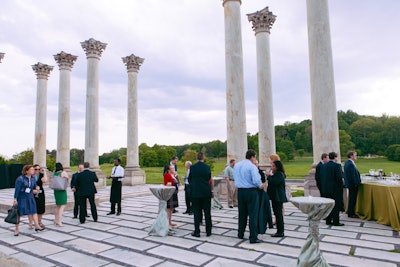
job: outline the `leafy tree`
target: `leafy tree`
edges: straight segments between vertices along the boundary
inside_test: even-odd
[[[351,136],[343,130],[339,130],[340,149],[340,153],[342,157],[345,157],[348,151],[353,151],[355,148],[355,146],[353,142],[351,142]]]
[[[300,158],[302,158],[303,157],[305,152],[304,149],[298,149],[297,152]]]
[[[185,151],[184,155],[181,159],[182,162],[191,161],[193,164],[196,160],[196,158],[198,153],[196,151],[189,149]]]
[[[28,164],[32,164],[33,162],[33,155],[34,157],[33,151],[32,149],[28,149],[18,154],[14,154],[11,160],[10,159],[10,163]]]
[[[391,161],[399,161],[400,159],[400,154],[398,154],[398,150],[400,149],[400,144],[393,144],[395,145],[390,145],[387,149],[385,153],[386,157]]]
[[[288,160],[293,160],[294,158],[294,145],[292,141],[291,140],[277,139],[276,142],[276,150],[280,152],[282,152],[286,155]]]
[[[70,162],[71,166],[76,166],[83,163],[84,161],[84,149],[80,149],[74,148],[70,150]]]

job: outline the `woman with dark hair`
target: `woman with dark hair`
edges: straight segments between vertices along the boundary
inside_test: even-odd
[[[167,202],[167,213],[170,227],[174,227],[177,225],[174,223],[172,223],[172,215],[174,208],[178,207],[178,191],[177,188],[171,197]],[[174,165],[170,165],[167,171],[164,176],[164,185],[169,186],[173,186],[177,187],[178,182],[176,178],[175,168]]]
[[[35,227],[35,231],[41,231],[44,229],[39,226],[38,221],[36,203],[34,199],[34,194],[38,194],[38,188],[36,185],[34,174],[34,167],[31,165],[25,165],[22,170],[22,175],[16,179],[14,196],[13,205],[18,207],[18,216],[21,217],[21,216],[28,215],[30,221],[33,221]],[[19,224],[16,225],[14,236],[19,236]]]
[[[287,202],[285,191],[285,173],[283,165],[281,161],[277,160],[271,164],[272,173],[268,175],[268,187],[267,192],[272,202],[272,206],[274,214],[276,219],[277,231],[275,234],[271,235],[273,237],[284,237],[284,226],[283,213],[282,211],[284,202]]]
[[[64,211],[65,207],[67,203],[67,194],[66,190],[54,190],[54,195],[56,204],[54,224],[61,227],[63,226],[62,221],[62,215]],[[63,169],[63,167],[61,163],[57,162],[55,166],[55,171],[53,175],[56,176],[60,176],[66,179],[68,179],[68,175],[67,174]]]
[[[43,184],[48,181],[47,180],[47,176],[46,171],[44,167],[41,168],[38,164],[34,164],[34,173],[37,187],[38,186],[39,187],[38,194],[35,195],[36,207],[37,207],[38,221],[40,227],[45,228],[44,224],[42,222],[42,217],[45,212],[45,193],[43,188]]]

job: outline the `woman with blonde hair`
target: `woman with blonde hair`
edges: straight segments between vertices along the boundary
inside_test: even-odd
[[[66,190],[54,190],[54,195],[56,204],[54,224],[61,227],[63,226],[62,221],[62,217],[65,207],[67,203],[67,194]],[[54,176],[60,176],[65,179],[69,179],[67,174],[63,169],[63,167],[61,163],[57,162],[55,166],[55,169]]]
[[[44,230],[38,223],[36,203],[34,199],[34,195],[38,193],[38,188],[36,184],[34,173],[34,169],[33,165],[25,165],[22,170],[22,175],[16,179],[14,195],[13,205],[17,206],[18,212],[18,217],[28,215],[30,221],[33,221],[35,228],[36,232]],[[19,223],[17,223],[15,229],[14,236],[19,236]],[[19,217],[17,221],[19,222]]]

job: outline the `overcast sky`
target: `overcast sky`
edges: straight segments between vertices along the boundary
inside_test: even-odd
[[[0,65],[0,155],[8,157],[34,146],[34,138],[37,80],[31,66],[39,62],[54,66],[48,81],[47,134],[47,149],[56,149],[59,83],[59,70],[53,56],[63,51],[78,56],[71,73],[71,148],[84,148],[85,132],[86,78],[87,59],[80,43],[91,38],[108,44],[99,63],[100,75],[99,97],[100,109],[99,130],[100,154],[122,147],[127,147],[127,69],[120,58],[133,54],[145,59],[138,76],[139,143],[175,145],[216,140],[226,141],[226,130],[224,12],[221,0],[103,0],[2,0],[0,11],[0,51],[6,54]],[[330,0],[329,4],[337,109],[346,111],[350,109],[362,115],[400,115],[400,40],[399,36],[400,16],[400,0]],[[282,125],[285,121],[296,122],[311,118],[308,48],[305,0],[242,0],[241,10],[247,125],[247,132],[254,134],[258,131],[257,112],[256,39],[246,15],[267,7],[278,17],[271,30],[270,41],[274,115],[275,125]]]

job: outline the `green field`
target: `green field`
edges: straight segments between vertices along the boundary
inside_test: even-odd
[[[374,158],[358,158],[356,164],[361,174],[362,173],[367,173],[371,169],[382,169],[388,175],[392,172],[400,175],[400,164],[397,162],[389,161],[384,157],[376,157]],[[313,157],[298,157],[294,160],[289,162],[284,162],[285,171],[288,179],[302,179],[310,172],[313,161]],[[163,184],[163,167],[144,167],[143,169],[146,173],[146,184]],[[216,176],[223,172],[226,164],[226,158],[222,158],[220,159],[215,159],[212,175]],[[113,164],[104,164],[100,166],[102,170],[107,176],[111,174]],[[183,162],[178,162],[178,173],[180,178],[187,173]],[[78,168],[75,166],[70,168],[74,171]],[[111,184],[111,180],[107,179],[107,185]],[[347,158],[342,158],[343,163]]]

